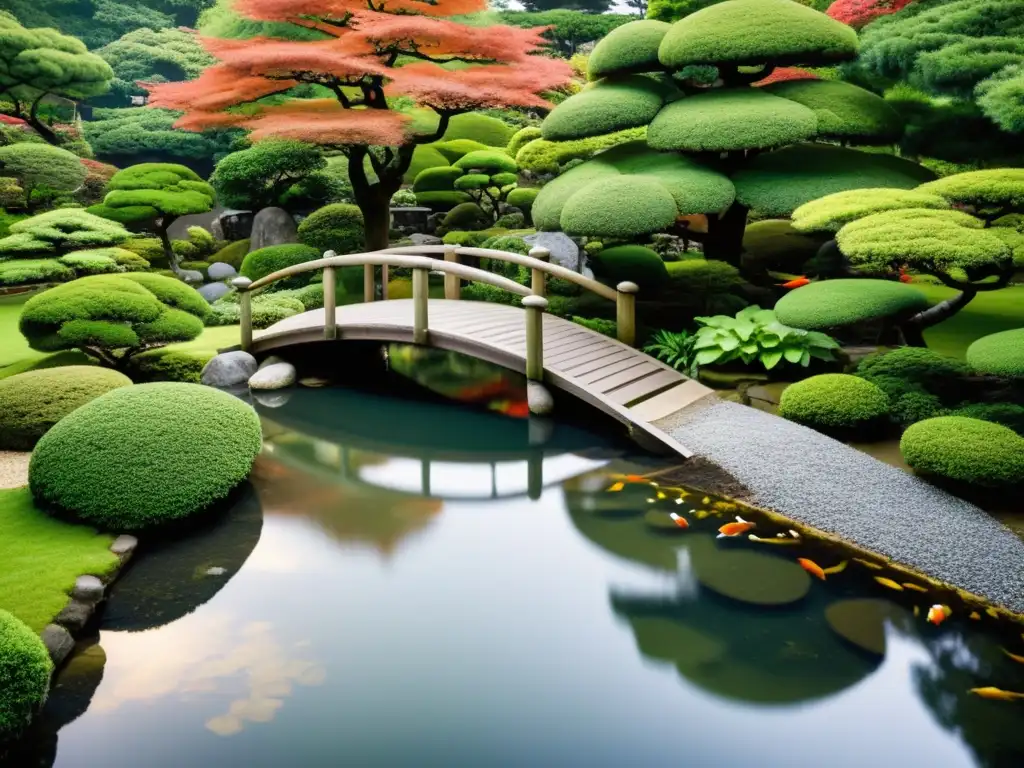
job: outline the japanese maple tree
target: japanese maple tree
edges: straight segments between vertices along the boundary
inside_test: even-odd
[[[291,23],[323,33],[321,40],[293,41],[265,38],[244,40],[202,39],[203,46],[219,61],[193,81],[152,86],[150,105],[185,112],[176,125],[191,131],[232,125],[250,130],[251,140],[294,139],[336,148],[345,153],[355,200],[364,215],[368,250],[388,247],[389,199],[399,189],[416,145],[441,139],[453,115],[477,109],[512,106],[546,107],[541,93],[567,84],[571,70],[566,62],[540,55],[545,44],[540,30],[504,26],[472,27],[443,18],[485,10],[486,0],[236,0],[234,10],[252,20]],[[329,98],[287,98],[291,89],[306,84],[322,86],[334,94]],[[437,113],[437,129],[424,132],[408,104]],[[269,95],[285,96],[268,102]]]
[[[862,27],[879,17],[895,13],[910,4],[913,0],[837,0],[827,9],[827,14],[837,20],[856,28]]]

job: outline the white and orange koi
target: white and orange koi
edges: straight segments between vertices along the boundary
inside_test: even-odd
[[[750,522],[745,520],[738,515],[735,522],[725,524],[718,529],[719,531],[717,538],[736,537],[746,533],[756,527],[756,523]]]
[[[937,604],[932,606],[931,606],[926,617],[926,620],[936,626],[937,626],[944,622],[952,614],[952,610],[948,606]]]
[[[689,527],[689,522],[682,516],[673,512],[670,513],[670,517],[677,526],[681,528],[685,529]]]

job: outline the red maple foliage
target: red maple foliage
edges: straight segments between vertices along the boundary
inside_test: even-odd
[[[219,61],[192,81],[146,85],[151,92],[149,106],[184,111],[176,127],[192,131],[232,126],[250,130],[250,139],[291,138],[339,148],[346,154],[353,193],[366,221],[368,249],[387,246],[388,201],[401,184],[416,145],[436,141],[446,132],[451,116],[476,109],[509,106],[548,107],[541,93],[567,85],[572,72],[566,62],[541,55],[546,44],[542,28],[526,29],[505,26],[473,27],[444,18],[485,10],[487,0],[236,0],[233,10],[253,20],[290,23],[322,32],[323,40],[295,41],[261,37],[245,40],[200,39],[203,47]],[[335,97],[311,99],[285,98],[294,87],[307,84],[327,87]],[[407,106],[409,100],[437,114],[437,129],[426,132]],[[395,97],[402,97],[402,108],[396,108]]]
[[[835,0],[826,11],[829,16],[854,28],[862,27],[879,17],[895,13],[910,4],[914,0]]]
[[[767,77],[754,83],[754,87],[761,87],[780,82],[811,79],[816,80],[821,78],[817,74],[811,71],[795,67],[778,67]]]

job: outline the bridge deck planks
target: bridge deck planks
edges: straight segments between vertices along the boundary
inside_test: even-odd
[[[543,322],[545,378],[549,384],[567,391],[679,453],[688,457],[692,453],[651,423],[690,405],[713,391],[650,356],[572,322],[545,313]],[[472,355],[521,372],[525,371],[526,344],[525,313],[520,307],[460,300],[431,299],[428,306],[429,344]],[[414,305],[410,298],[339,306],[336,310],[337,338],[412,342]],[[293,344],[320,341],[323,337],[324,311],[319,309],[296,315],[254,334],[254,352],[261,354]]]

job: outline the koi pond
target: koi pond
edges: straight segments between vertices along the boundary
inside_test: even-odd
[[[787,527],[724,499],[675,484],[668,463],[635,454],[631,445],[581,420],[546,422],[524,418],[522,381],[452,359],[428,360],[394,347],[392,386],[303,388],[256,403],[265,425],[265,447],[250,483],[211,524],[186,536],[145,547],[113,590],[94,631],[61,672],[44,714],[4,764],[18,767],[109,768],[391,766],[862,766],[866,765],[1005,766],[1024,764],[1024,702],[984,698],[970,689],[1024,690],[1024,639],[1015,628],[953,605],[950,617],[929,624],[929,608],[952,600],[881,565],[790,533]],[[472,402],[469,408],[429,395],[410,397],[410,386]],[[727,527],[738,536],[715,537],[738,516],[757,525]],[[815,578],[798,558],[823,569]]]

